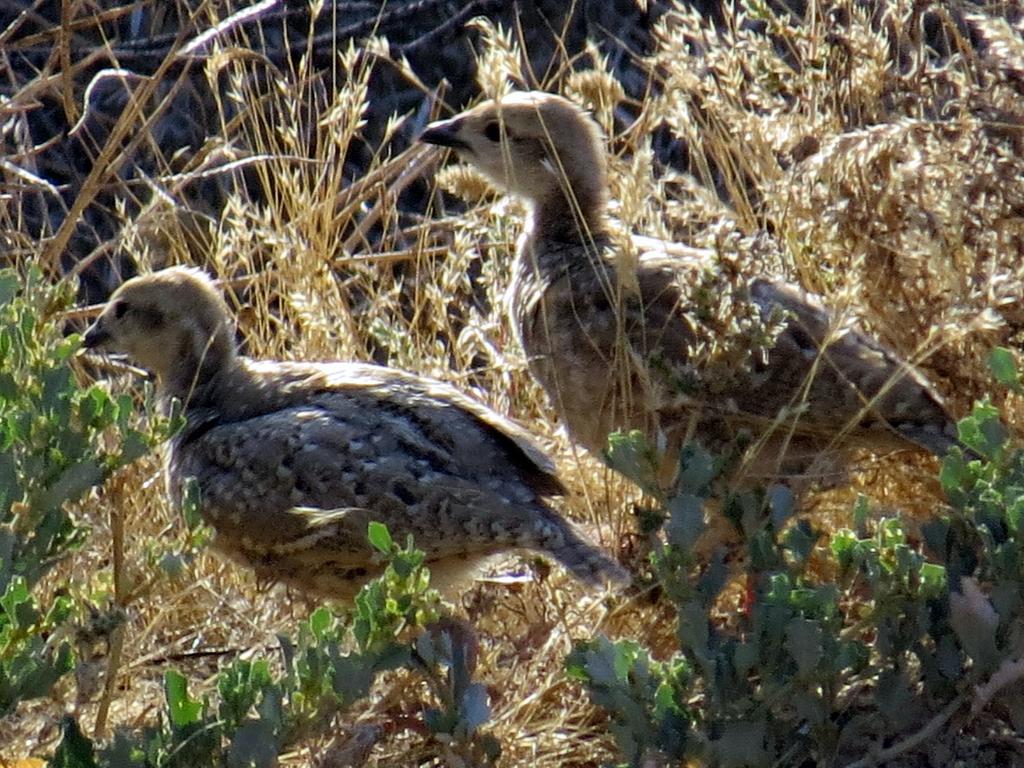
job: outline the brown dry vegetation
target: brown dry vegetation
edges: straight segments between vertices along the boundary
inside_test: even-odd
[[[542,84],[592,108],[607,133],[616,217],[635,231],[717,249],[722,258],[788,275],[844,311],[860,313],[870,330],[923,368],[961,414],[991,387],[983,359],[994,342],[1020,348],[1024,335],[1024,48],[1020,14],[1007,6],[915,2],[810,4],[801,19],[752,0],[717,28],[694,12],[671,9],[656,24],[652,56],[628,64],[649,77],[647,91],[624,90],[612,65],[590,50],[585,70],[565,62],[542,75],[528,72],[515,35],[481,22],[481,90],[489,95],[512,85]],[[213,84],[208,137],[188,155],[163,156],[158,132],[174,115],[144,124],[161,99],[189,86],[187,78],[140,81],[121,121],[136,147],[109,140],[109,169],[132,153],[153,153],[152,178],[123,192],[142,209],[107,207],[113,230],[96,257],[125,252],[144,271],[172,263],[201,264],[224,279],[247,352],[257,357],[376,360],[450,381],[528,426],[554,455],[571,490],[563,509],[627,561],[636,549],[632,511],[637,492],[567,443],[512,340],[502,302],[519,221],[517,203],[494,198],[465,168],[435,170],[438,156],[407,142],[427,121],[423,110],[367,127],[368,84],[376,61],[390,56],[380,39],[341,51],[325,73],[303,61],[279,67],[246,52],[243,35],[215,42],[199,67]],[[48,575],[48,589],[68,588],[102,607],[114,596],[126,614],[119,653],[97,642],[96,658],[46,700],[31,702],[0,723],[0,755],[11,758],[50,753],[61,714],[74,709],[85,726],[144,723],[160,707],[162,674],[169,665],[183,670],[199,692],[223,659],[274,647],[276,633],[290,634],[310,606],[296,594],[258,588],[249,574],[206,553],[173,578],[155,563],[185,533],[161,486],[159,457],[153,456],[122,472],[77,512],[93,529],[88,545]],[[481,643],[479,676],[491,689],[492,732],[503,744],[503,765],[592,766],[613,759],[613,744],[581,687],[565,679],[561,665],[574,640],[598,633],[637,638],[660,654],[672,649],[674,614],[641,598],[611,599],[587,593],[556,568],[520,585],[479,584],[457,606],[477,627]],[[58,226],[27,233],[25,208],[44,183],[17,123],[36,94],[48,89],[81,109],[83,94],[61,81],[58,63],[6,102],[5,141],[24,150],[3,160],[2,238],[9,253],[55,266],[67,242]],[[920,515],[941,504],[933,460],[904,454],[864,458],[849,487],[812,496],[803,503],[823,520],[841,521],[860,492],[880,506]],[[380,680],[370,701],[348,714],[337,730],[304,744],[287,764],[314,764],[328,745],[364,723],[381,724],[414,707],[419,693],[400,674]],[[369,765],[419,765],[418,738],[399,729],[374,747]],[[113,173],[86,179],[77,195],[115,200],[122,178]],[[1000,402],[1011,425],[1024,428],[1020,400]],[[426,213],[410,212],[409,195],[431,201]],[[379,147],[370,154],[360,135],[371,129]],[[138,382],[125,377],[110,386],[137,392]],[[365,159],[359,180],[350,173],[355,155]],[[215,183],[215,201],[202,193]]]

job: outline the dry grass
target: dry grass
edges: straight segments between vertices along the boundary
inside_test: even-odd
[[[982,360],[993,342],[1019,346],[1024,335],[1024,127],[1022,30],[999,18],[900,0],[872,17],[851,1],[812,7],[804,24],[778,15],[754,25],[732,16],[718,33],[694,14],[675,10],[661,20],[654,57],[636,64],[652,73],[651,94],[631,100],[609,72],[560,70],[544,84],[591,106],[609,133],[616,213],[626,228],[720,249],[745,262],[790,275],[841,309],[861,311],[870,329],[926,369],[960,414],[990,386]],[[359,139],[373,58],[356,48],[340,54],[333,79],[302,66],[283,72],[231,46],[207,61],[206,76],[220,83],[219,126],[188,160],[168,158],[151,182],[142,213],[125,219],[108,250],[126,249],[144,270],[176,262],[203,264],[225,280],[248,353],[258,357],[374,360],[450,381],[528,426],[550,450],[573,493],[564,503],[566,514],[589,525],[609,548],[629,554],[635,491],[568,444],[527,370],[504,317],[503,294],[519,217],[514,202],[496,200],[464,169],[444,169],[437,179],[472,202],[465,214],[445,210],[439,194],[425,217],[404,212],[397,198],[432,173],[436,157],[402,141],[423,126],[422,114],[389,125],[362,178],[353,182],[345,160],[366,152]],[[281,589],[260,592],[249,574],[204,554],[177,579],[157,575],[153,552],[174,547],[185,531],[164,495],[155,456],[124,471],[78,511],[94,530],[89,544],[53,571],[47,582],[102,604],[115,590],[128,618],[107,723],[134,725],[153,717],[162,699],[160,680],[168,666],[181,668],[199,689],[221,660],[274,647],[276,633],[290,634],[309,606]],[[561,673],[571,641],[601,632],[638,638],[662,654],[673,646],[672,613],[642,600],[605,602],[555,570],[523,586],[478,585],[460,601],[481,637],[480,676],[492,691],[493,731],[504,747],[504,765],[593,766],[613,758],[612,743],[582,690]],[[821,522],[839,524],[861,492],[881,506],[921,517],[942,503],[929,459],[904,455],[866,459],[850,486],[805,500]],[[111,658],[99,649],[94,667],[0,723],[0,753],[9,758],[51,752],[62,712],[73,709],[89,732],[96,721],[100,691],[86,684],[87,672],[106,671]],[[339,725],[339,734],[412,706],[416,698],[399,675],[379,682],[375,696]],[[512,38],[492,32],[484,92],[518,81],[523,59]],[[18,193],[4,200],[3,220],[20,252],[55,262],[63,233],[38,241],[21,234]],[[376,746],[370,765],[414,765],[417,746],[400,733]],[[920,31],[924,11],[943,29],[948,51],[927,53]],[[201,177],[228,191],[218,211],[196,192]],[[144,93],[122,119],[135,133],[153,103]],[[303,745],[286,764],[313,764],[329,738]],[[115,578],[111,566],[118,518],[123,519],[124,562]],[[83,206],[113,180],[98,172],[81,191]],[[1020,400],[1004,402],[1010,424],[1024,426]],[[672,169],[657,160],[669,154],[687,161]],[[125,379],[111,384],[121,391],[137,385]],[[751,14],[768,13],[750,1]]]

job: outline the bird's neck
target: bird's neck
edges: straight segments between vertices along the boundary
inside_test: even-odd
[[[202,348],[193,348],[183,343],[172,370],[158,376],[160,398],[168,403],[173,399],[179,399],[186,409],[206,407],[219,404],[232,391],[244,386],[247,373],[232,343],[226,340],[219,341],[215,340]]]
[[[528,277],[524,275],[520,279],[548,281],[560,278],[566,273],[604,269],[606,265],[605,252],[610,241],[603,204],[585,208],[581,205],[571,204],[563,197],[546,204],[533,203],[519,247],[520,260],[519,271],[529,273]]]
[[[577,243],[588,244],[603,238],[606,233],[606,203],[603,188],[589,189],[584,185],[575,185],[553,186],[545,197],[532,201],[527,224],[534,237],[564,243]]]

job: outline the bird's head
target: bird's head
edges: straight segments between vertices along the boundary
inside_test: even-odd
[[[86,331],[83,341],[84,348],[123,354],[140,366],[154,373],[165,386],[178,379],[196,384],[203,373],[219,370],[235,357],[233,326],[227,305],[209,277],[199,270],[179,267],[173,267],[158,272],[130,279],[114,292],[100,315]]]
[[[420,141],[451,148],[465,161],[474,165],[502,189],[527,199],[536,206],[549,205],[562,208],[565,200],[587,220],[603,211],[606,195],[606,165],[604,145],[599,127],[587,113],[569,100],[554,94],[532,91],[511,93],[498,100],[489,100],[447,120],[431,123],[420,137]]]

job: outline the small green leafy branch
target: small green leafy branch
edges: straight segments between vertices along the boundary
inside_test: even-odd
[[[1010,436],[995,407],[985,400],[959,423],[959,439],[981,458],[971,460],[957,447],[944,459],[939,477],[948,501],[913,537],[898,516],[870,522],[867,499],[857,501],[853,527],[825,536],[809,519],[795,519],[791,493],[780,487],[722,495],[721,510],[741,533],[744,544],[743,576],[748,586],[746,605],[737,617],[724,614],[718,602],[730,579],[730,568],[721,556],[699,564],[692,553],[702,531],[721,462],[692,444],[683,454],[679,484],[664,504],[664,543],[651,557],[655,583],[676,609],[678,652],[661,661],[637,641],[599,638],[579,644],[566,662],[569,675],[584,682],[593,700],[607,711],[623,763],[636,766],[691,759],[710,766],[869,766],[924,747],[939,734],[959,731],[995,700],[1015,731],[1024,730],[1024,699],[1015,694],[1024,679],[1024,451]],[[656,459],[639,434],[613,436],[609,458],[613,465],[650,484]],[[1009,351],[996,349],[990,365],[1001,384],[1020,393],[1022,384]]]
[[[338,615],[320,606],[301,627],[296,641],[279,635],[280,653],[274,658],[237,659],[218,672],[215,694],[198,699],[189,694],[186,677],[170,669],[164,677],[165,709],[159,722],[137,731],[118,730],[109,744],[98,747],[82,733],[74,719],[65,718],[63,738],[50,764],[77,768],[122,767],[274,766],[281,754],[311,738],[330,734],[337,716],[368,696],[379,673],[405,668],[425,679],[438,706],[425,707],[418,729],[436,744],[436,751],[458,755],[463,762],[474,765],[491,765],[500,753],[496,740],[478,730],[490,716],[484,688],[471,680],[471,643],[457,623],[446,621],[438,595],[431,589],[423,555],[409,541],[403,549],[394,544],[385,526],[371,522],[368,533],[370,543],[389,559],[385,573],[359,591],[351,614]],[[385,730],[378,726],[374,739]]]
[[[144,429],[135,425],[136,405],[128,395],[114,398],[101,386],[79,387],[70,363],[80,344],[77,335],[63,335],[59,318],[74,297],[68,284],[50,285],[38,270],[30,267],[23,275],[12,269],[0,270],[0,716],[12,711],[19,701],[43,696],[73,665],[72,642],[58,631],[84,609],[69,594],[57,594],[41,607],[32,591],[49,570],[85,541],[89,529],[68,510],[69,506],[105,482],[114,472],[146,453],[170,431],[170,423],[160,419]]]

